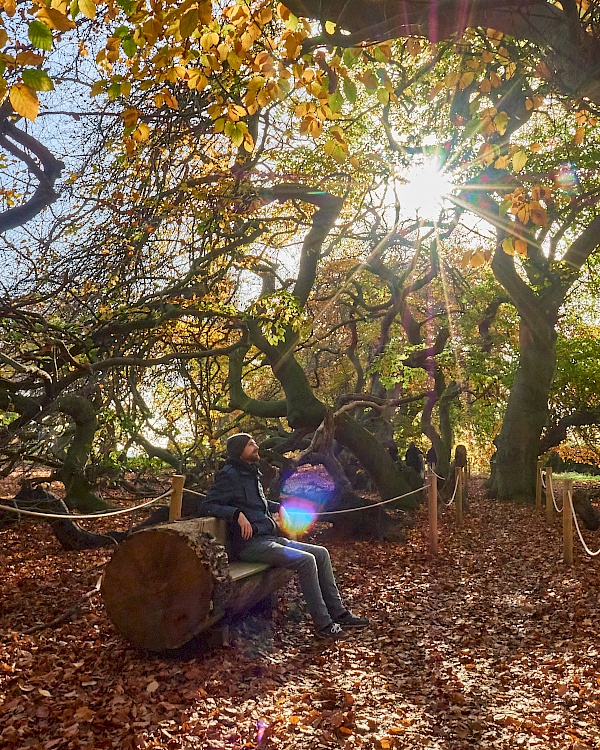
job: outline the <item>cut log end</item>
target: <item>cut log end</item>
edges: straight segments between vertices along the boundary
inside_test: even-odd
[[[101,592],[109,617],[120,632],[137,646],[155,651],[162,651],[180,647],[219,618],[227,605],[231,581],[227,573],[227,558],[224,548],[216,543],[213,537],[199,530],[193,522],[182,522],[166,526],[161,526],[135,533],[116,548],[102,580]]]

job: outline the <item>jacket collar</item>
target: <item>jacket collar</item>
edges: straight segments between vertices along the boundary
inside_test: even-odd
[[[235,468],[239,471],[243,473],[251,474],[258,477],[262,476],[262,473],[259,468],[258,464],[251,464],[244,461],[240,459],[233,458],[229,458],[227,463]]]

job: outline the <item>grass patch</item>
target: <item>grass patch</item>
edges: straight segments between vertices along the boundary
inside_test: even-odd
[[[600,475],[596,475],[582,474],[575,472],[566,472],[560,473],[553,474],[553,479],[562,480],[571,480],[575,482],[583,482],[581,483],[590,482],[596,482],[600,481]]]

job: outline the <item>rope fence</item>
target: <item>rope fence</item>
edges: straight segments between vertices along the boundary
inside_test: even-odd
[[[168,496],[171,494],[171,490],[166,492],[145,502],[132,507],[111,511],[101,511],[96,513],[86,514],[59,514],[50,512],[44,513],[37,511],[30,511],[25,509],[17,508],[0,504],[0,510],[26,516],[57,519],[77,520],[102,518],[134,512],[142,508],[147,507]]]
[[[562,505],[558,504],[555,496],[551,466],[543,468],[543,461],[538,461],[536,475],[536,492],[535,499],[536,507],[541,508],[543,495],[545,492],[545,516],[548,524],[554,523],[554,513],[563,514],[563,558],[566,565],[571,566],[573,562],[573,524],[586,554],[593,557],[600,555],[600,550],[592,551],[585,541],[574,509],[571,480],[563,480]],[[49,519],[92,520],[136,512],[169,497],[169,521],[179,520],[181,514],[185,475],[173,475],[171,489],[144,502],[131,507],[111,511],[86,514],[62,514],[47,512],[32,511],[0,504],[0,510],[19,515]],[[315,513],[316,517],[353,513],[388,505],[415,494],[425,492],[428,499],[429,519],[429,547],[431,554],[438,554],[438,533],[437,529],[438,511],[438,479],[444,480],[429,466],[426,475],[424,485],[401,495],[368,505]],[[443,505],[448,507],[455,503],[455,518],[457,527],[463,524],[463,502],[466,494],[468,479],[468,471],[466,467],[456,467],[453,494],[449,501],[442,500]],[[185,492],[200,497],[206,497],[204,493],[186,488]]]
[[[542,488],[545,489],[546,502],[545,509],[546,522],[550,525],[554,520],[554,512],[562,514],[563,526],[563,560],[568,567],[573,566],[573,524],[584,551],[590,556],[594,557],[600,555],[600,549],[594,552],[588,546],[583,536],[575,510],[573,500],[573,480],[563,479],[562,503],[560,508],[556,500],[553,484],[552,467],[543,467],[543,462],[538,460],[536,476],[536,507],[541,507]]]

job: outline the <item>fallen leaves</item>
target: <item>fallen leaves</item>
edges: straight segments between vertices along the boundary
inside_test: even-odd
[[[291,583],[275,613],[272,626],[259,616],[244,619],[231,646],[207,650],[199,647],[172,659],[135,651],[115,634],[96,596],[73,621],[24,635],[34,622],[50,622],[93,586],[105,552],[63,553],[43,527],[27,523],[0,532],[5,551],[0,599],[2,639],[0,652],[0,745],[8,750],[92,747],[99,749],[255,750],[259,747],[274,750],[318,750],[324,748],[387,750],[487,747],[505,750],[524,747],[588,750],[600,747],[600,684],[596,624],[600,592],[597,560],[584,559],[567,573],[560,559],[560,529],[548,529],[533,508],[490,503],[475,491],[463,529],[456,529],[450,514],[440,520],[440,555],[428,557],[425,515],[420,516],[406,546],[368,543],[329,544],[343,593],[355,610],[372,618],[373,627],[334,647],[324,647],[311,639],[296,586]],[[266,724],[259,739],[259,722]]]

